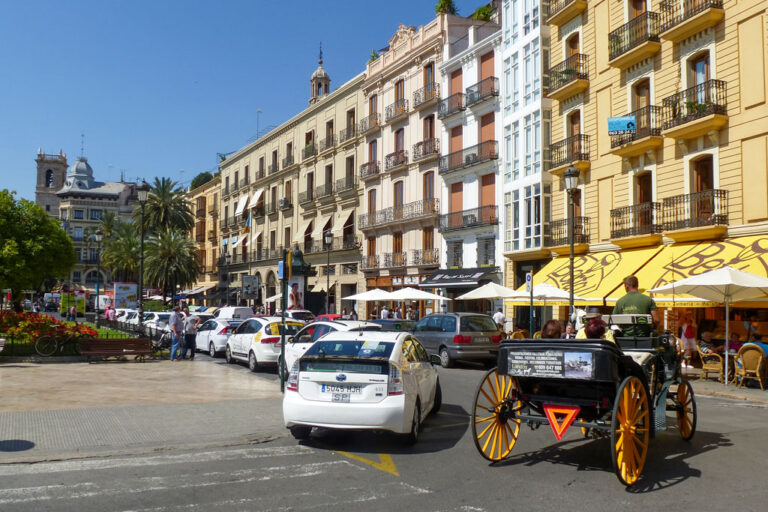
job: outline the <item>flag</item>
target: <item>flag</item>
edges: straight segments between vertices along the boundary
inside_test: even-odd
[[[242,234],[245,234],[249,232],[250,225],[251,223],[251,215],[250,212],[245,226],[242,232]]]

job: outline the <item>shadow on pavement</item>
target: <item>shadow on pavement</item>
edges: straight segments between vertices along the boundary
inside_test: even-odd
[[[31,449],[35,447],[35,443],[27,440],[17,439],[8,440],[0,441],[0,452],[17,452],[26,451]]]

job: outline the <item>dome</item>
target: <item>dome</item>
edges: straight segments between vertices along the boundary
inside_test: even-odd
[[[73,176],[91,178],[93,177],[93,170],[88,163],[87,158],[83,157],[78,157],[77,161],[70,167],[68,174],[69,176]]]
[[[328,73],[322,68],[322,63],[320,63],[318,67],[313,73],[311,77],[311,80],[322,79],[328,79],[329,77]]]

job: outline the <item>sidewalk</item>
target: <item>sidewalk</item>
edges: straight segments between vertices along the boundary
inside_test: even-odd
[[[685,369],[684,374],[690,381],[693,387],[695,394],[705,396],[713,396],[753,402],[759,403],[768,404],[768,386],[764,392],[758,387],[754,388],[748,387],[739,387],[735,384],[730,384],[726,386],[712,378],[705,380],[699,380],[700,369]]]

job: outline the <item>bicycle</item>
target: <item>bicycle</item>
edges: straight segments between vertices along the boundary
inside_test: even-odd
[[[79,333],[71,334],[56,333],[58,334],[43,335],[37,338],[35,342],[35,350],[37,354],[43,357],[48,357],[59,351],[63,351],[64,347],[68,345],[74,345],[75,354],[79,354],[79,344],[80,340],[89,340],[94,339],[93,336]]]

